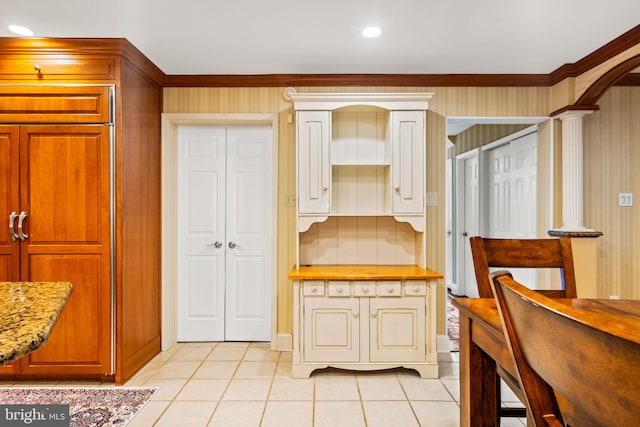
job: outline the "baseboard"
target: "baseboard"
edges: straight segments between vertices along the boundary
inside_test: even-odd
[[[436,345],[436,349],[438,353],[448,353],[452,350],[451,349],[450,339],[448,335],[444,334],[445,335],[437,335]]]
[[[293,351],[293,343],[292,334],[288,333],[278,333],[276,339],[276,349],[274,350],[281,351]]]

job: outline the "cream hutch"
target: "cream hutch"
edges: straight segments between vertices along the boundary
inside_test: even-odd
[[[426,112],[432,93],[364,93],[356,94],[292,93],[291,97],[296,115],[297,137],[297,221],[296,264],[290,274],[294,289],[294,348],[292,371],[294,377],[308,377],[312,371],[329,366],[357,370],[375,370],[401,366],[414,369],[423,377],[438,377],[436,345],[436,285],[442,275],[426,268],[425,157],[426,134],[425,130]]]

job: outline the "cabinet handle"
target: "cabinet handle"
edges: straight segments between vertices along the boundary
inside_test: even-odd
[[[342,287],[339,287],[336,289],[337,293],[342,293],[343,291]]]
[[[353,316],[354,318],[358,318],[359,316],[359,310],[358,312],[357,310],[353,312]]]
[[[394,189],[397,193],[398,192],[400,191],[400,186],[395,186]]]
[[[18,221],[18,235],[20,239],[24,241],[28,238],[28,235],[23,232],[23,223],[26,219],[27,218],[27,214],[23,210],[20,214]]]
[[[16,212],[15,211],[10,214],[9,219],[9,231],[11,239],[11,240],[15,242],[19,238],[15,231],[14,224],[15,224],[15,220],[18,216]]]
[[[388,287],[387,292],[390,294],[394,292],[394,288],[392,287]]]
[[[322,190],[325,192],[329,191],[328,190],[328,187],[324,186],[323,186]]]
[[[39,74],[41,71],[41,67],[37,64],[35,65],[34,66],[34,70],[38,72]]]
[[[414,287],[414,292],[417,292],[415,293],[419,292],[420,288],[417,286]]]
[[[377,316],[377,310],[371,310],[371,316],[372,318],[376,318]]]
[[[312,286],[311,289],[312,292],[315,293],[317,292],[317,288],[316,286]]]
[[[367,292],[368,294],[368,288],[369,287],[365,286],[362,288],[362,292],[366,294]]]

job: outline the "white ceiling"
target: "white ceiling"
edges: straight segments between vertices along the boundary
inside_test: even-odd
[[[289,74],[380,73],[435,74],[547,74],[566,63],[574,63],[640,23],[640,0],[312,0],[89,0],[0,0],[0,36],[13,37],[6,26],[16,24],[29,27],[40,37],[126,37],[167,74]],[[379,39],[364,39],[359,35],[363,27],[377,24],[384,31]]]

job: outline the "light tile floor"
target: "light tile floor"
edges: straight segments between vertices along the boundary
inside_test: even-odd
[[[158,387],[158,392],[126,427],[288,427],[331,427],[335,426],[356,427],[364,426],[373,427],[457,427],[459,423],[459,374],[458,353],[450,353],[450,360],[440,362],[440,379],[422,379],[413,371],[402,369],[374,372],[360,372],[329,369],[314,372],[310,379],[291,379],[291,352],[271,351],[267,343],[196,343],[180,344],[160,354],[132,378],[125,386]],[[514,395],[508,390],[502,390],[505,404],[520,405]],[[506,419],[501,425],[507,427],[522,427],[527,423],[520,419]],[[56,385],[82,385],[76,382],[64,382]],[[28,384],[18,382],[15,386],[24,386]]]

